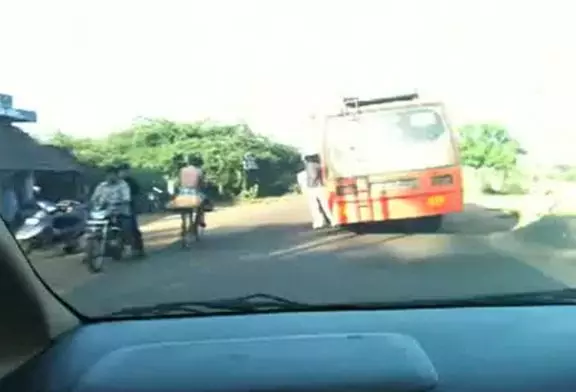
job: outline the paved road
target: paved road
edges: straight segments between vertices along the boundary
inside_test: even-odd
[[[126,306],[190,300],[203,300],[265,292],[310,302],[383,301],[444,297],[557,288],[566,284],[549,268],[542,268],[520,247],[507,247],[511,229],[517,220],[500,212],[469,204],[465,213],[448,217],[441,233],[409,235],[387,232],[359,235],[341,231],[311,232],[304,200],[299,197],[273,203],[232,209],[210,215],[208,224],[212,227],[198,247],[184,251],[168,244],[175,240],[178,219],[164,219],[148,227],[147,242],[157,248],[146,261],[110,262],[103,274],[92,275],[74,258],[56,258],[39,260],[35,263],[48,282],[74,306],[89,315],[100,315]]]

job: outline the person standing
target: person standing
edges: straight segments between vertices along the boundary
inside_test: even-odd
[[[127,163],[119,166],[119,177],[127,183],[130,189],[130,208],[131,212],[130,217],[131,235],[132,239],[134,256],[138,257],[142,257],[145,255],[142,234],[139,227],[137,214],[138,214],[136,201],[140,195],[141,189],[137,182],[130,174],[130,167]]]
[[[33,171],[27,173],[24,179],[23,188],[23,204],[34,204],[35,197],[35,193],[34,189],[35,185],[35,177]]]
[[[14,188],[14,184],[12,180],[7,180],[2,186],[2,216],[11,230],[15,229],[18,222],[19,204],[16,192]]]
[[[303,159],[305,167],[304,173],[299,174],[299,183],[305,183],[303,193],[307,195],[310,210],[313,221],[313,229],[318,229],[326,227],[330,225],[330,210],[328,207],[325,191],[323,186],[322,171],[320,156],[317,152],[307,152],[303,154]]]

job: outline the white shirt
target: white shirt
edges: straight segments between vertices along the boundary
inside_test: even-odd
[[[305,170],[303,170],[297,174],[297,181],[300,188],[303,192],[307,189],[307,174]]]
[[[131,200],[130,188],[124,180],[120,180],[115,183],[110,183],[106,181],[100,183],[95,190],[91,200],[95,204],[101,204],[105,203],[112,204],[118,204],[118,208],[121,213],[128,214],[130,213],[130,208],[129,204]]]

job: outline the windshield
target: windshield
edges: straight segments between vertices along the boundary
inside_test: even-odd
[[[518,16],[518,8],[501,6],[496,11],[425,2],[363,2],[362,6],[333,2],[329,10],[315,3],[288,2],[281,12],[263,2],[195,2],[192,10],[187,2],[141,2],[125,6],[104,2],[88,11],[59,2],[38,3],[34,13],[20,2],[6,2],[1,13],[20,16],[1,20],[3,32],[16,32],[2,43],[3,60],[0,75],[0,215],[29,263],[61,299],[82,314],[96,318],[118,315],[163,317],[169,313],[194,312],[199,318],[229,312],[249,313],[265,307],[269,312],[339,303],[374,307],[422,303],[433,304],[496,295],[576,288],[576,160],[574,150],[576,122],[571,105],[576,102],[575,61],[568,7]],[[55,206],[40,212],[39,205]]]
[[[439,111],[432,109],[402,109],[367,112],[354,115],[332,117],[327,121],[323,143],[327,151],[326,162],[338,177],[347,177],[404,170],[424,169],[454,163],[453,146],[451,136]]]

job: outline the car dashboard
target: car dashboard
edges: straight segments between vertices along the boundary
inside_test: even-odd
[[[0,382],[0,392],[99,392],[268,391],[418,392],[423,391],[455,392],[530,391],[576,391],[576,307],[571,306],[529,307],[455,308],[406,310],[285,313],[104,322],[85,325],[59,338],[51,347]]]

